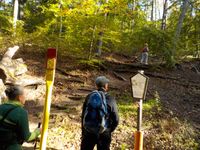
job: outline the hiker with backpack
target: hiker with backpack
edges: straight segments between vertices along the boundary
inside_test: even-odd
[[[82,133],[81,150],[93,150],[95,146],[96,144],[97,146],[97,150],[110,150],[111,138],[111,134],[116,128],[119,122],[119,119],[117,107],[115,99],[110,96],[107,92],[108,92],[108,88],[109,80],[104,76],[101,76],[97,77],[95,82],[96,84],[97,90],[96,90],[92,92],[87,96],[85,101],[83,105],[82,118]]]
[[[35,131],[31,133],[29,130],[28,115],[27,111],[22,107],[25,103],[24,91],[22,87],[20,86],[12,86],[8,88],[7,88],[5,92],[8,98],[8,101],[0,106],[0,150],[22,150],[22,145],[24,141],[32,141],[37,138],[40,134],[40,130],[39,128],[35,129]]]

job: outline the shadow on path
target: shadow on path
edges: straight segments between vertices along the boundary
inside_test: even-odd
[[[32,147],[24,147],[23,145],[23,150],[34,150],[34,148]],[[45,148],[48,150],[58,150],[60,149],[50,148]],[[38,150],[39,150],[39,148],[35,149]]]

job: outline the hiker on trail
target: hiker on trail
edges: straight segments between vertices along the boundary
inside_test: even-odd
[[[141,63],[142,64],[148,65],[148,54],[149,50],[148,45],[146,42],[145,45],[143,49],[142,50]]]
[[[0,150],[22,150],[22,145],[24,141],[32,141],[37,138],[40,134],[40,130],[39,128],[35,129],[35,131],[31,133],[29,130],[28,115],[27,111],[23,108],[23,106],[25,102],[24,92],[22,87],[18,86],[12,86],[8,88],[7,88],[5,92],[8,98],[8,101],[0,106]]]
[[[85,101],[83,105],[82,118],[82,135],[81,150],[93,150],[95,146],[96,144],[97,146],[97,150],[110,150],[111,137],[111,133],[115,130],[119,122],[119,118],[118,113],[116,102],[107,92],[108,92],[108,85],[109,81],[105,76],[101,76],[96,78],[96,84],[97,90],[96,90],[92,92],[87,96]]]

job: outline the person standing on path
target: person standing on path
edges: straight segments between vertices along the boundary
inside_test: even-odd
[[[142,64],[148,65],[148,54],[149,50],[148,45],[146,42],[145,45],[143,49],[142,50],[141,63]]]
[[[7,88],[5,92],[9,100],[5,103],[1,105],[0,106],[0,150],[22,150],[22,145],[25,140],[26,142],[35,140],[40,134],[40,130],[39,128],[35,129],[35,131],[31,133],[29,130],[28,114],[26,110],[22,107],[25,103],[24,91],[22,87],[18,86],[12,86],[8,88]]]
[[[118,125],[119,121],[119,119],[117,107],[115,99],[110,96],[107,92],[108,92],[108,88],[109,80],[104,76],[101,76],[97,77],[95,82],[96,84],[97,90],[96,90],[92,92],[87,96],[85,101],[83,105],[82,116],[82,133],[81,150],[93,150],[95,146],[96,144],[97,146],[97,150],[110,150],[111,139],[111,135]]]

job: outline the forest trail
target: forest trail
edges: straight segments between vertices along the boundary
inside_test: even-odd
[[[142,128],[144,132],[144,150],[200,150],[200,52],[200,0],[106,0],[102,1],[88,0],[53,0],[49,1],[45,0],[0,0],[0,56],[5,58],[0,65],[0,75],[3,82],[0,81],[1,87],[0,91],[4,91],[7,86],[14,83],[24,85],[27,100],[25,106],[29,112],[30,124],[33,129],[42,121],[43,109],[45,97],[45,55],[47,47],[57,48],[58,54],[55,82],[53,91],[49,129],[49,133],[47,145],[48,149],[63,150],[79,150],[81,137],[81,129],[80,120],[82,105],[86,95],[95,89],[94,81],[97,76],[102,75],[106,76],[111,80],[110,87],[110,92],[116,99],[119,110],[120,120],[119,126],[113,134],[113,140],[111,146],[111,150],[133,150],[134,144],[134,133],[136,129],[136,122],[138,105],[132,97],[130,78],[140,70],[144,70],[144,74],[150,77],[146,99],[143,102],[143,121]],[[23,58],[16,61],[11,61],[11,57],[4,53],[8,48],[15,45],[19,45],[19,49],[12,59],[19,58]],[[149,61],[149,66],[141,65],[137,56],[146,51],[149,49],[148,55]],[[32,149],[33,144],[31,143],[25,146],[27,150]],[[5,96],[3,92],[1,92],[2,100]],[[142,54],[147,57],[147,52]],[[170,66],[175,68],[169,69]]]
[[[186,120],[198,134],[200,131],[200,113],[200,104],[199,100],[200,94],[200,75],[191,67],[200,65],[200,61],[189,62],[185,62],[179,65],[177,68],[170,70],[165,69],[161,66],[156,65],[142,66],[139,64],[137,60],[133,61],[133,58],[126,57],[122,55],[114,54],[106,54],[108,55],[103,57],[103,63],[97,65],[96,69],[87,64],[81,64],[77,65],[77,62],[67,58],[58,59],[54,90],[52,101],[48,141],[48,149],[65,150],[78,150],[80,145],[81,131],[80,119],[82,104],[86,95],[91,91],[95,89],[94,80],[97,75],[106,75],[111,81],[110,87],[111,93],[115,96],[118,103],[120,103],[119,109],[121,118],[119,126],[113,135],[112,150],[118,150],[122,149],[131,150],[133,149],[133,135],[136,125],[136,112],[132,112],[134,107],[131,96],[130,78],[138,72],[136,71],[143,69],[146,75],[150,77],[149,87],[148,88],[146,101],[159,98],[161,104],[164,109],[164,113],[160,114],[156,113],[154,117],[160,118],[167,117],[172,118],[176,117],[182,120]],[[29,110],[31,126],[36,127],[42,116],[44,96],[37,100],[28,100],[25,107]],[[19,55],[23,58],[28,66],[29,73],[40,77],[44,75],[44,67],[43,54],[41,58],[24,55],[21,52]],[[146,139],[145,142],[144,149],[148,149],[152,139],[150,138],[156,131],[159,127],[149,128],[146,124],[143,126]],[[151,121],[152,118],[148,116],[150,114],[144,112],[144,122]],[[27,148],[34,145],[32,144],[25,145],[27,150],[32,148]],[[124,104],[128,107],[124,111],[123,104]],[[199,141],[200,137],[199,136],[195,138]]]

